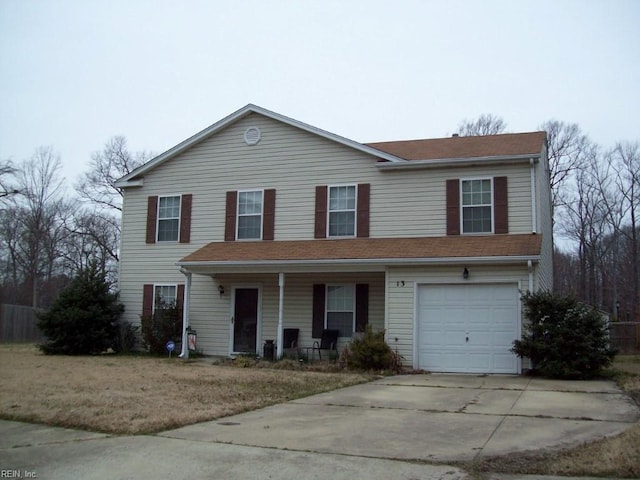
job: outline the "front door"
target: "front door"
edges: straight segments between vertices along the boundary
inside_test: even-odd
[[[257,350],[257,340],[259,309],[259,289],[254,287],[248,288],[239,288],[235,288],[234,313],[232,319],[233,329],[232,353],[250,353],[255,354]]]

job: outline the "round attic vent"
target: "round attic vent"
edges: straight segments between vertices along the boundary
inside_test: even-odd
[[[261,130],[257,127],[253,126],[246,129],[244,135],[244,139],[247,145],[256,145],[260,141],[261,137]]]

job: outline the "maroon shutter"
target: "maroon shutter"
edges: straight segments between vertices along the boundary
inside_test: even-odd
[[[459,183],[459,179],[451,179],[446,181],[446,223],[447,235],[460,235],[460,212]]]
[[[312,322],[312,338],[321,338],[325,323],[325,309],[326,289],[324,284],[313,284],[313,299]]]
[[[236,241],[236,224],[237,202],[237,191],[230,191],[226,193],[226,204],[225,227],[225,241]]]
[[[275,213],[276,189],[268,189],[264,191],[264,200],[263,223],[263,240],[274,240],[275,218]]]
[[[176,306],[179,310],[183,310],[184,305],[185,285],[183,284],[179,284],[177,285],[176,298]]]
[[[356,332],[364,332],[368,323],[369,295],[369,284],[356,284],[356,310],[355,314],[356,318]]]
[[[508,198],[507,177],[494,177],[494,221],[495,219],[494,233],[499,234],[504,234],[508,233]]]
[[[327,186],[316,186],[315,213],[315,239],[326,238],[327,223]]]
[[[146,317],[150,317],[153,312],[153,306],[154,288],[153,284],[143,284],[143,297],[142,312],[142,316]]]
[[[181,198],[180,222],[180,226],[179,243],[189,243],[190,241],[191,220],[192,204],[192,194],[184,194]]]
[[[357,188],[357,237],[369,237],[370,209],[370,184],[359,184]]]
[[[156,241],[157,210],[158,206],[158,196],[149,196],[148,199],[147,220],[146,231],[146,243],[155,243]]]

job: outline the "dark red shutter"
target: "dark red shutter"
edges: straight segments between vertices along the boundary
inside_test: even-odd
[[[180,222],[180,226],[179,243],[189,243],[190,241],[191,220],[192,204],[192,194],[183,194],[181,198]]]
[[[264,191],[263,229],[263,240],[274,240],[275,218],[275,213],[276,189],[268,189]]]
[[[177,286],[176,299],[176,306],[181,312],[184,306],[185,285],[183,284],[178,284]]]
[[[370,184],[359,184],[357,188],[357,237],[369,237],[370,211]]]
[[[495,219],[494,233],[499,234],[504,234],[508,233],[508,196],[507,177],[494,177],[494,221]]]
[[[326,238],[327,223],[327,186],[316,186],[315,213],[315,238]]]
[[[154,288],[153,284],[143,284],[143,297],[142,312],[142,316],[146,317],[150,317],[153,313]]]
[[[146,234],[146,243],[155,243],[156,241],[157,210],[158,206],[158,196],[149,196],[148,199],[147,217]]]
[[[236,241],[236,224],[237,202],[237,191],[230,191],[226,193],[226,203],[225,226],[225,241]]]
[[[356,310],[355,314],[356,318],[356,332],[364,332],[368,323],[369,297],[369,284],[356,284]]]
[[[313,299],[312,322],[312,338],[321,338],[325,322],[325,311],[326,289],[324,284],[313,284]]]
[[[446,223],[447,235],[460,235],[460,204],[459,179],[451,179],[446,181]]]

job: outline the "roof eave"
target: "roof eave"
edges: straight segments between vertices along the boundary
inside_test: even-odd
[[[190,137],[124,176],[117,180],[116,185],[121,188],[132,186],[129,182],[166,161],[176,156],[196,144],[226,127],[252,113],[256,113],[311,133],[393,163],[403,163],[407,160],[340,136],[305,123],[252,104],[249,104]]]
[[[537,162],[541,157],[541,152],[533,154],[509,155],[476,157],[456,158],[431,159],[427,160],[412,160],[402,163],[390,163],[380,162],[375,165],[381,170],[408,169],[425,169],[447,167],[462,167],[475,166],[479,164],[486,165],[503,165],[508,164],[529,163],[532,159]]]
[[[188,269],[193,268],[200,270],[204,269],[212,271],[216,268],[223,270],[239,268],[276,269],[284,269],[302,267],[307,268],[312,267],[347,268],[362,268],[366,270],[375,270],[382,271],[383,267],[391,266],[432,265],[448,265],[497,264],[502,265],[532,262],[537,263],[540,259],[540,255],[530,255],[481,256],[473,257],[436,257],[414,258],[386,258],[364,259],[327,259],[305,260],[249,260],[227,261],[179,261],[175,263],[176,266]]]

